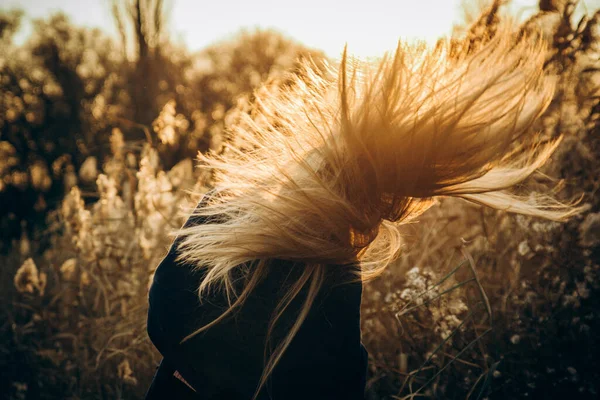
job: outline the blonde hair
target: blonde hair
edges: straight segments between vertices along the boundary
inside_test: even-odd
[[[324,73],[307,63],[291,85],[264,88],[257,92],[253,109],[230,131],[239,144],[228,144],[222,154],[199,155],[204,168],[216,172],[215,191],[195,214],[209,219],[206,223],[182,228],[179,259],[206,271],[198,292],[201,299],[213,288],[220,288],[227,296],[230,308],[220,317],[189,335],[184,341],[218,323],[241,306],[268,271],[268,260],[283,259],[305,263],[304,271],[280,302],[269,325],[269,334],[290,303],[306,284],[309,291],[294,326],[270,356],[256,391],[255,398],[303,323],[322,284],[327,264],[360,265],[356,280],[370,279],[383,271],[400,253],[400,225],[427,210],[434,196],[453,196],[497,209],[561,221],[578,212],[571,204],[563,204],[546,195],[533,193],[525,199],[507,190],[525,179],[546,161],[559,144],[560,138],[544,141],[528,131],[550,103],[555,83],[544,74],[545,43],[531,36],[518,39],[507,28],[471,54],[455,43],[440,41],[433,50],[423,45],[399,45],[395,53],[374,64],[352,59],[345,52],[338,68],[328,67]],[[244,288],[239,294],[234,287],[233,271],[246,277]],[[223,217],[217,222],[209,220],[216,215]]]

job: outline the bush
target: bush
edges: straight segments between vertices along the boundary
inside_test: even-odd
[[[183,159],[194,157],[198,151],[219,150],[223,140],[225,121],[240,100],[251,99],[253,90],[266,80],[285,82],[285,75],[297,66],[299,58],[312,57],[317,63],[324,55],[306,48],[273,31],[243,31],[230,40],[194,54],[170,42],[164,34],[156,36],[160,27],[133,29],[137,36],[128,38],[123,27],[123,43],[116,42],[99,31],[73,26],[64,15],[58,14],[35,22],[35,31],[25,44],[18,46],[11,42],[23,16],[20,12],[0,13],[0,169],[0,253],[6,253],[12,240],[24,234],[43,240],[38,231],[44,228],[46,213],[60,206],[61,198],[77,183],[86,191],[95,192],[93,170],[98,168],[110,154],[110,134],[116,127],[122,131],[128,152],[139,153],[144,143],[149,143],[158,150],[163,167],[169,169]],[[116,8],[115,16],[121,25],[126,23],[122,16],[127,15],[137,24],[136,13],[146,13],[151,0],[129,3],[133,9],[123,12]],[[131,42],[137,45],[128,54],[126,44]]]

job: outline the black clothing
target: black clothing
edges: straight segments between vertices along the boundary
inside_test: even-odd
[[[197,394],[180,380],[174,376],[175,370],[164,358],[158,366],[150,387],[147,392],[146,399],[162,399],[185,400],[195,400],[199,399]]]
[[[217,294],[199,304],[197,290],[204,272],[192,270],[191,266],[175,262],[177,239],[158,267],[149,294],[148,333],[152,341],[164,358],[147,395],[146,399],[178,398],[251,400],[263,370],[266,333],[273,312],[287,286],[301,270],[301,264],[283,260],[272,260],[267,276],[254,290],[241,309],[224,321],[180,344],[184,337],[218,317],[227,308],[224,296]],[[328,270],[326,280],[306,319],[259,394],[258,399],[290,400],[299,399],[323,400],[328,399],[363,400],[366,381],[367,353],[360,340],[360,308],[362,287],[361,283],[345,283],[349,278],[349,266],[332,266]],[[306,287],[286,310],[276,326],[273,343],[278,344],[295,320],[306,295]],[[171,375],[175,369],[197,392],[189,391],[186,385]],[[204,223],[199,217],[191,217],[185,225]]]

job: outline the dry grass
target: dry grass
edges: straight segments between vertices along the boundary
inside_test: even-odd
[[[441,398],[496,399],[560,397],[596,398],[600,389],[598,331],[600,323],[600,203],[597,192],[600,187],[600,36],[600,12],[587,21],[573,21],[570,5],[559,12],[537,14],[522,27],[542,26],[554,50],[547,62],[547,73],[559,76],[559,86],[554,101],[537,126],[548,139],[564,133],[567,137],[544,171],[527,184],[544,191],[549,176],[562,181],[565,200],[581,192],[588,211],[565,225],[510,215],[444,199],[405,230],[405,253],[381,278],[366,285],[363,300],[362,322],[363,340],[370,353],[367,399]],[[192,171],[189,158],[163,172],[157,150],[128,143],[115,131],[111,139],[112,149],[99,175],[89,164],[81,174],[94,180],[95,201],[89,201],[89,189],[73,187],[55,213],[49,214],[44,246],[23,237],[10,254],[1,256],[0,391],[11,399],[78,398],[141,398],[152,376],[158,355],[147,338],[145,328],[147,288],[152,271],[169,244],[168,230],[182,223],[177,206],[196,203],[185,191],[193,187],[201,193],[211,180]],[[181,129],[166,108],[155,126],[163,147],[175,140]],[[474,47],[493,31],[494,18],[484,15],[466,37]],[[492,22],[482,28],[480,22],[486,18]]]

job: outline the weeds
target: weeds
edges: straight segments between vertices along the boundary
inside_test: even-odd
[[[564,225],[492,211],[444,198],[405,231],[406,247],[401,258],[379,279],[364,286],[361,336],[370,354],[367,399],[459,398],[476,399],[552,398],[562,397],[597,398],[600,379],[598,332],[600,328],[600,203],[599,198],[600,156],[600,12],[573,22],[574,1],[562,1],[560,6],[540,12],[521,25],[523,30],[540,28],[552,44],[546,72],[558,78],[557,94],[537,128],[549,139],[563,133],[566,137],[547,168],[527,184],[542,191],[549,176],[561,181],[565,200],[581,193],[589,211]],[[210,178],[193,171],[191,158],[170,156],[170,162],[162,162],[170,146],[188,146],[203,128],[221,131],[235,113],[215,99],[204,114],[184,117],[195,122],[186,125],[174,102],[168,101],[142,140],[127,140],[119,129],[109,130],[108,154],[80,161],[58,157],[48,167],[38,163],[19,171],[18,146],[0,140],[0,191],[31,184],[43,194],[50,178],[60,177],[66,191],[55,212],[47,213],[48,224],[40,240],[30,240],[25,232],[6,255],[0,256],[2,291],[0,330],[0,391],[10,399],[91,398],[140,398],[148,385],[159,357],[146,336],[145,323],[148,284],[154,269],[170,243],[169,232],[183,222],[182,206],[193,206],[198,199],[188,192],[202,193],[210,184]],[[466,31],[468,44],[475,47],[493,33],[500,14],[494,6]],[[89,111],[104,117],[117,110],[91,97]],[[59,98],[58,83],[50,79],[42,85],[50,100]],[[18,116],[5,114],[3,121],[15,124]],[[114,85],[119,77],[108,74]],[[107,127],[93,126],[98,132]]]

